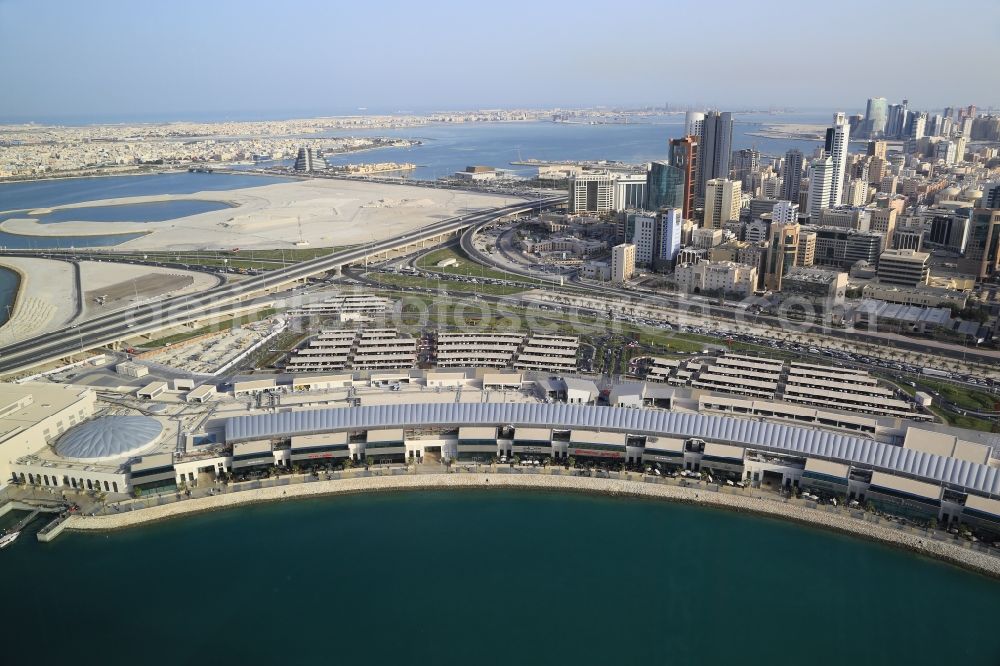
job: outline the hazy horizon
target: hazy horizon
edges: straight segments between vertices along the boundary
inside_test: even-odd
[[[985,75],[1000,59],[1000,4],[975,0],[950,5],[962,51],[926,49],[927,17],[940,12],[940,4],[917,0],[901,8],[855,0],[839,3],[835,12],[782,0],[754,4],[724,0],[706,8],[693,0],[614,7],[589,0],[548,4],[514,1],[499,5],[423,5],[393,1],[366,6],[293,1],[276,6],[261,1],[198,3],[187,0],[156,5],[108,0],[85,3],[0,0],[0,85],[5,92],[0,117],[4,122],[137,122],[344,115],[366,107],[369,113],[507,108],[688,106],[699,107],[862,111],[867,97],[883,96],[893,103],[907,97],[911,108],[931,110],[947,106],[997,106],[997,92]]]

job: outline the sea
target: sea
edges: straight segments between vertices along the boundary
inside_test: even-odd
[[[99,663],[158,665],[206,664],[747,664],[803,663],[812,666],[1000,664],[1000,635],[996,630],[1000,583],[911,553],[791,523],[711,509],[646,500],[525,491],[442,490],[298,500],[208,513],[112,533],[67,533],[47,545],[28,535],[0,553],[0,588],[5,592],[4,663],[72,663],[84,656]]]
[[[869,542],[774,520],[694,507],[631,499],[508,491],[443,491],[314,499],[220,511],[109,534],[65,534],[47,545],[28,534],[0,553],[0,585],[6,601],[4,663],[96,660],[103,663],[176,664],[319,663],[412,664],[775,664],[1000,664],[999,583],[932,560]],[[436,178],[472,165],[507,166],[518,159],[607,159],[636,163],[666,157],[668,139],[682,133],[681,118],[668,116],[624,125],[525,123],[441,125],[369,133],[419,139],[421,146],[336,156],[330,161],[402,161],[420,164],[412,178]],[[117,197],[237,189],[282,181],[268,176],[172,173],[0,184],[0,220],[30,210]],[[829,114],[737,117],[733,148],[753,147],[773,156],[795,146],[808,154],[815,142],[751,137],[762,123],[825,124]],[[193,214],[190,202],[170,206],[98,207],[76,219],[149,221]],[[0,318],[16,289],[16,275],[0,270]],[[114,245],[134,235],[62,240],[63,246]],[[38,238],[1,236],[0,246],[40,247]],[[71,219],[56,211],[46,222]]]

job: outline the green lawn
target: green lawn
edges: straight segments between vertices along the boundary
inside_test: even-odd
[[[213,268],[226,266],[237,269],[256,270],[272,270],[286,265],[290,265],[343,250],[351,246],[342,247],[312,248],[291,248],[283,250],[243,250],[237,253],[222,250],[216,251],[177,251],[124,252],[91,251],[81,254],[82,259],[102,259],[111,261],[124,259],[150,263],[178,263]]]
[[[436,289],[442,289],[446,291],[457,291],[471,293],[477,293],[493,295],[507,295],[525,292],[530,287],[487,284],[474,284],[458,282],[445,279],[441,280],[395,274],[370,274],[369,278],[376,279],[381,284],[398,287],[412,287]]]
[[[916,382],[921,389],[930,388],[937,391],[947,400],[963,408],[975,411],[993,411],[1000,400],[1000,396],[995,396],[985,392],[958,386],[948,383],[920,378]]]
[[[959,415],[953,412],[936,407],[930,407],[930,411],[939,417],[949,425],[956,427],[964,428],[986,432],[994,432],[994,426],[992,422],[976,417]]]
[[[533,278],[519,276],[483,266],[471,260],[456,245],[435,250],[417,260],[416,266],[424,270],[448,274],[523,282],[527,284],[538,285],[547,284],[543,281]],[[438,268],[437,263],[447,259],[455,259],[458,264]]]

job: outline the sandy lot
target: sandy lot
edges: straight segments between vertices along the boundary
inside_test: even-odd
[[[206,290],[220,283],[219,279],[212,275],[195,271],[185,271],[166,268],[102,262],[80,262],[84,294],[84,306],[83,317],[88,318],[133,305],[137,297],[140,303],[168,295],[176,295]]]
[[[133,305],[137,293],[141,302],[169,294],[175,295],[203,290],[219,284],[218,278],[204,273],[135,265],[98,262],[80,262],[80,285],[73,263],[44,259],[0,256],[0,265],[18,271],[22,279],[17,300],[9,321],[0,328],[0,346],[9,344],[66,326],[76,320],[83,320]],[[96,303],[94,299],[102,295],[109,295],[103,305]]]
[[[270,325],[258,325],[224,331],[213,337],[189,343],[176,344],[165,348],[159,353],[145,358],[159,364],[195,373],[210,374],[259,341],[267,334]]]
[[[384,239],[460,214],[516,201],[512,198],[404,185],[391,185],[363,182],[318,179],[298,181],[230,191],[108,199],[63,207],[70,208],[191,199],[227,202],[235,207],[162,222],[64,222],[56,224],[40,224],[34,219],[10,219],[1,228],[13,233],[47,236],[149,232],[144,236],[116,246],[123,249],[170,249],[289,248],[304,240],[311,247],[341,246]]]
[[[67,262],[33,258],[0,256],[0,265],[18,271],[21,276],[18,296],[9,320],[0,329],[0,347],[62,326],[70,322],[77,313],[79,294],[74,266]]]

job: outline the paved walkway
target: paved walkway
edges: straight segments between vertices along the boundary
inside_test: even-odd
[[[350,478],[307,481],[305,476],[281,478],[269,486],[260,481],[248,489],[177,500],[155,506],[143,506],[142,500],[123,507],[119,511],[97,516],[71,516],[66,522],[66,530],[112,530],[198,512],[289,498],[352,493],[428,489],[469,488],[524,488],[590,492],[624,496],[648,497],[724,508],[784,518],[859,536],[911,550],[992,576],[1000,578],[1000,558],[984,547],[952,539],[946,533],[907,528],[863,514],[830,507],[812,507],[800,501],[778,499],[767,493],[722,488],[714,490],[700,483],[683,486],[674,481],[666,482],[635,474],[622,478],[599,478],[571,474],[563,469],[507,469],[505,474],[489,470],[484,466],[478,471],[460,471],[443,474],[414,474],[403,468],[353,472]]]

